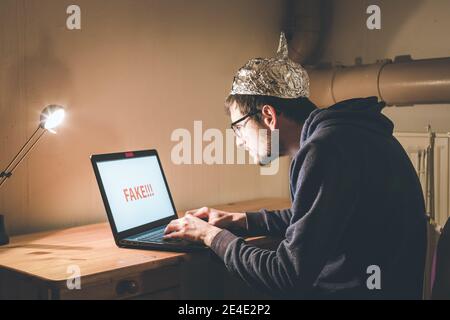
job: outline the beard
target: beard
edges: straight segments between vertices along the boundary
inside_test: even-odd
[[[259,166],[268,166],[272,161],[276,159],[280,156],[284,154],[285,150],[284,146],[280,140],[278,130],[275,134],[270,130],[266,130],[266,134],[264,136],[265,141],[262,141],[261,145],[265,147],[260,154],[259,152],[257,162]]]

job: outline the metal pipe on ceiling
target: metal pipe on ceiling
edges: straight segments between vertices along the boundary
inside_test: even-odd
[[[342,66],[320,67],[307,67],[308,73],[310,77],[311,89],[310,99],[320,107],[327,107],[340,101],[357,97],[377,96],[381,100],[385,101],[387,105],[394,105],[399,106],[421,104],[437,104],[450,103],[450,58],[444,58],[413,60],[407,57],[400,57],[393,60],[384,60],[370,65],[358,65],[347,67]]]

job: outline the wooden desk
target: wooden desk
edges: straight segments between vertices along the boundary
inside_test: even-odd
[[[161,299],[231,298],[225,291],[230,292],[232,297],[236,298],[235,292],[243,292],[241,284],[237,284],[238,288],[230,288],[229,283],[236,283],[236,279],[229,280],[223,265],[212,252],[198,253],[179,253],[118,248],[115,244],[108,222],[62,230],[12,237],[11,242],[8,246],[0,247],[0,299],[113,299],[136,298]],[[215,208],[230,211],[250,211],[262,208],[273,209],[287,208],[291,205],[289,199],[267,198],[213,206]],[[247,239],[256,245],[263,247],[275,247],[276,240],[265,237]],[[77,268],[80,272],[81,289],[69,289],[67,282]]]

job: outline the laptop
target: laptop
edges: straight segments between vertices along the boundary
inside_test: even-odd
[[[156,150],[142,150],[138,151],[94,155],[90,157],[116,245],[120,247],[157,250],[178,251],[184,252],[205,249],[208,247],[181,239],[163,239],[164,231],[169,222],[178,217],[160,160]]]

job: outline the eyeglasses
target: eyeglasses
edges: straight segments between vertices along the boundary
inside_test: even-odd
[[[262,111],[261,110],[257,110],[246,114],[246,115],[239,119],[233,122],[232,122],[230,126],[236,136],[240,138],[241,136],[241,134],[240,129],[244,127],[247,123],[246,121],[244,124],[237,126],[237,124],[249,118],[250,117],[255,115]]]

